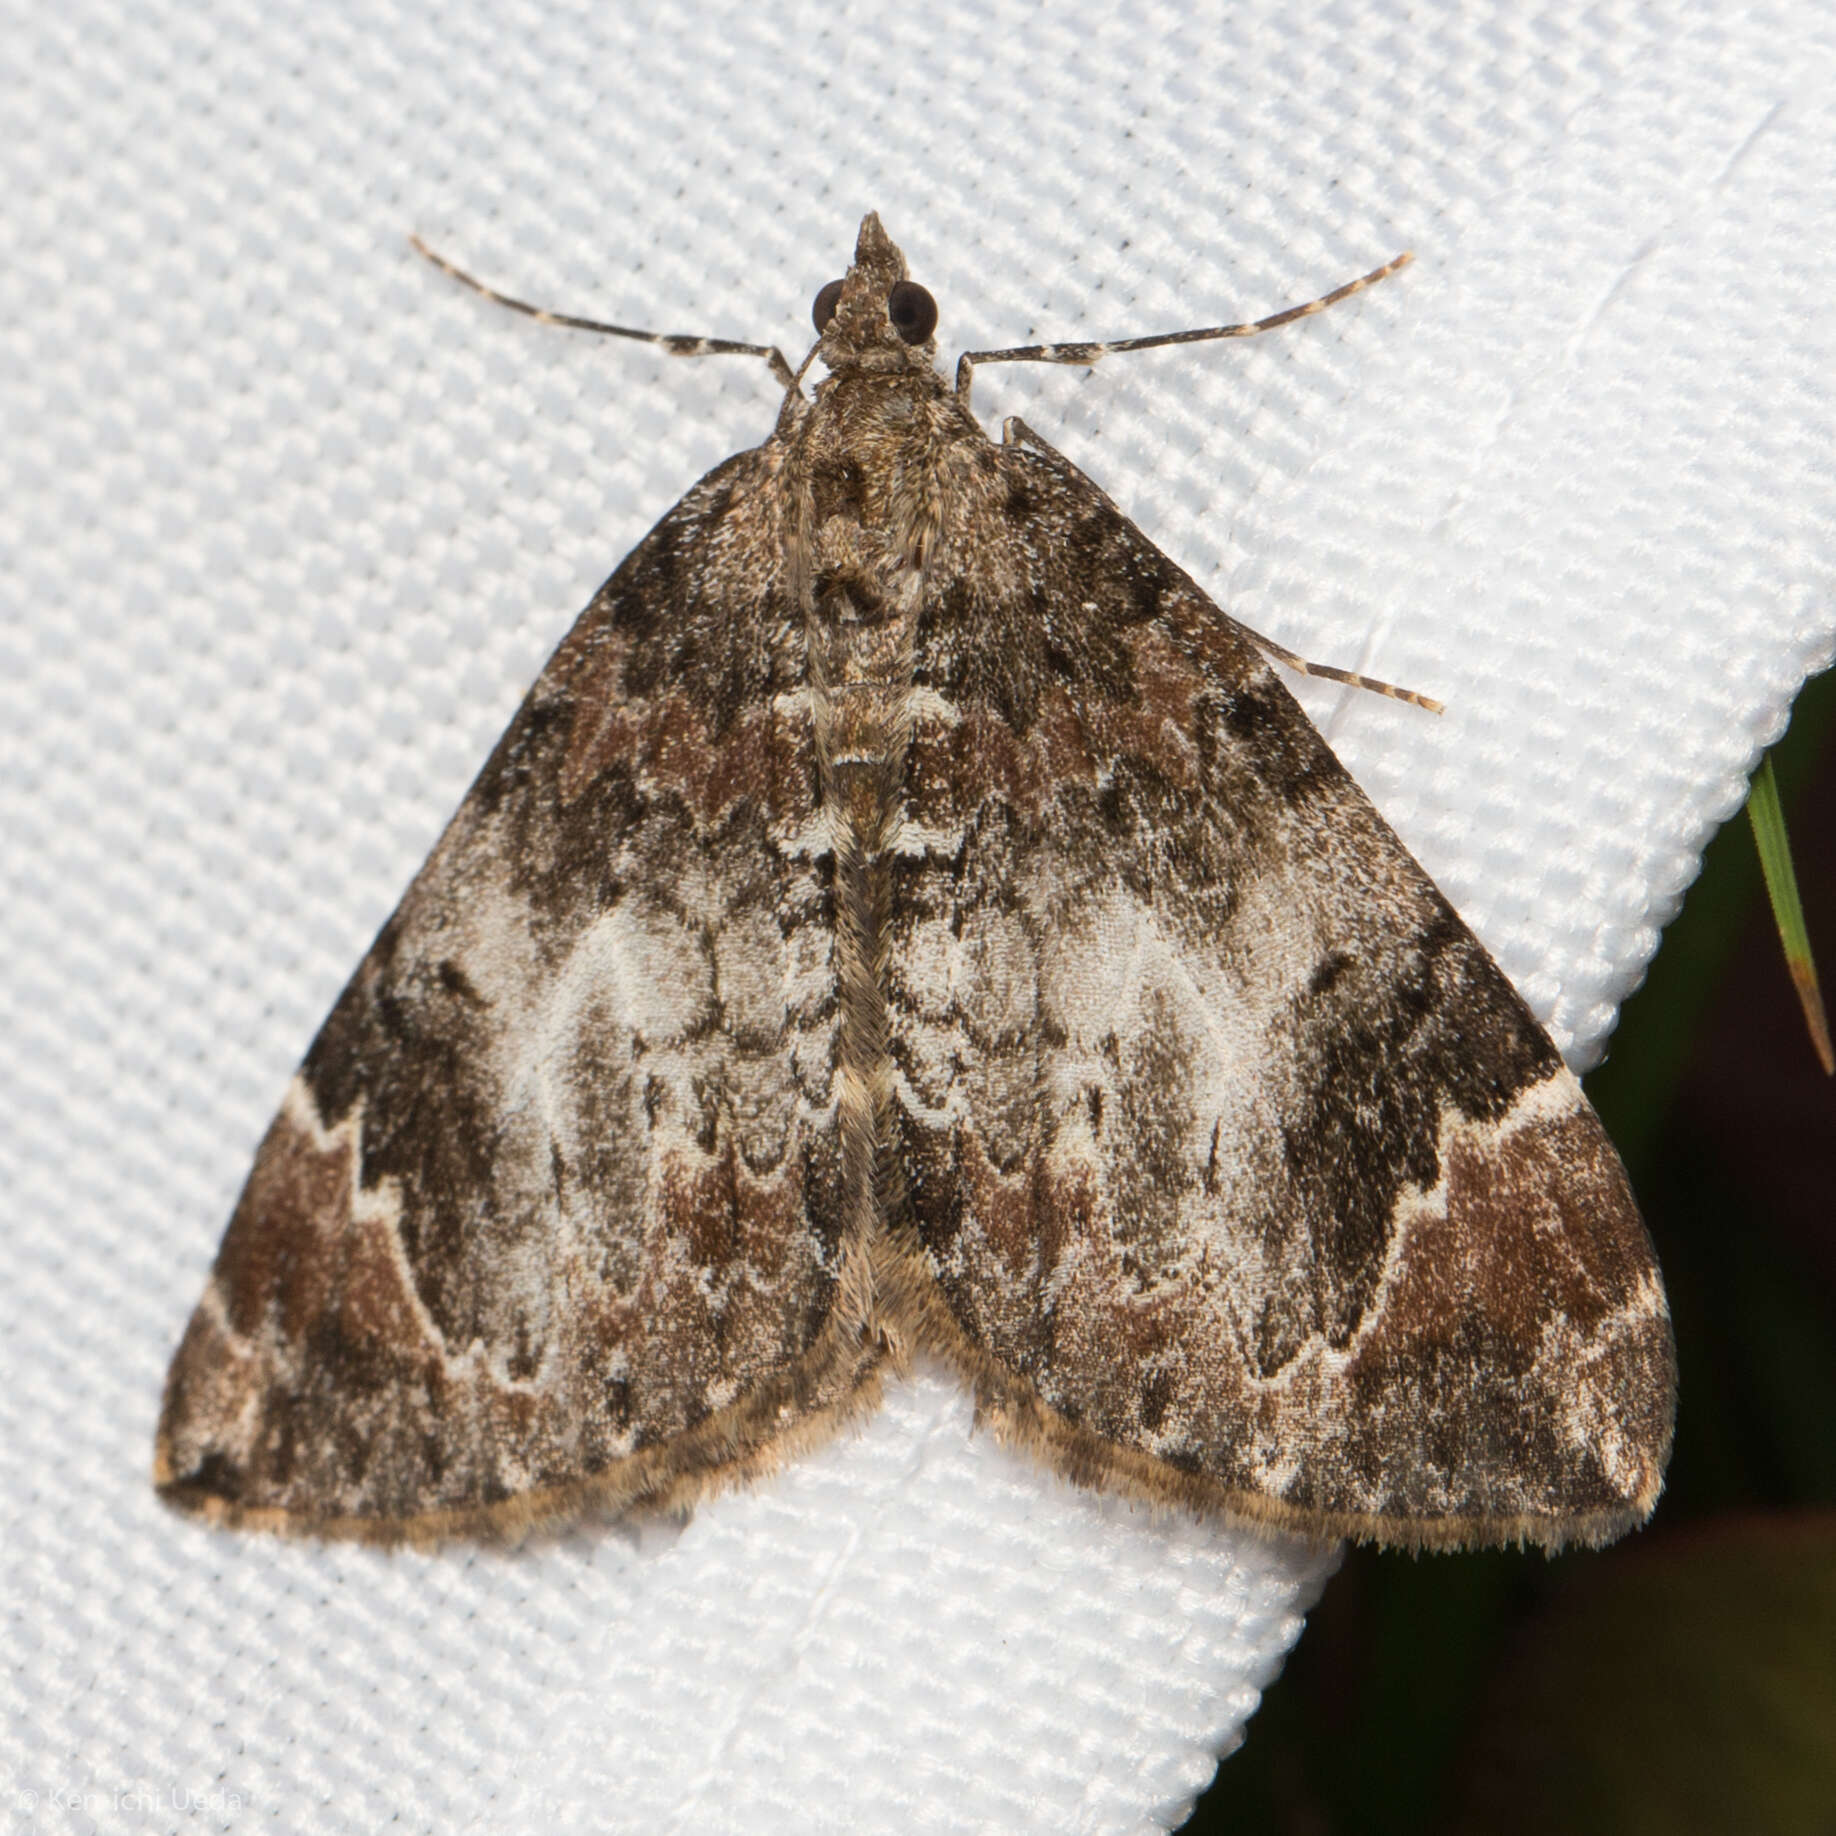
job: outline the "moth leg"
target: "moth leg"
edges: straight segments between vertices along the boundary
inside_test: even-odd
[[[668,355],[686,357],[727,354],[750,355],[764,357],[775,379],[787,390],[796,386],[796,374],[778,348],[687,334],[662,334],[551,311],[505,294],[487,285],[432,250],[416,235],[410,235],[409,240],[415,251],[452,278],[491,301],[547,324],[609,335],[660,346]]]
[[[1332,681],[1416,706],[1437,715],[1445,711],[1444,704],[1434,698],[1356,673],[1310,661],[1263,635],[1245,628],[1246,635],[1267,655],[1303,675]]]
[[[1251,641],[1267,655],[1304,675],[1329,680],[1413,705],[1438,715],[1445,711],[1444,704],[1434,698],[1356,673],[1313,662],[1247,627],[1240,627]],[[1003,422],[1003,445],[1032,447],[1061,464],[1066,463],[1057,451],[1018,416],[1009,416]]]

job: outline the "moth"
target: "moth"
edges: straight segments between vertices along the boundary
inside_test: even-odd
[[[1267,330],[1345,296],[1391,269],[1251,327],[969,354],[953,387],[934,366],[936,306],[872,214],[846,274],[815,298],[816,345],[797,372],[766,347],[657,337],[673,353],[753,352],[786,386],[775,428],[697,484],[609,578],[562,643],[314,1041],[263,1143],[167,1380],[153,1473],[166,1500],[222,1524],[389,1542],[520,1531],[585,1511],[677,1506],[768,1470],[873,1408],[887,1373],[939,1359],[973,1390],[982,1423],[1076,1481],[1257,1526],[1415,1547],[1607,1541],[1652,1511],[1672,1436],[1675,1353],[1655,1255],[1607,1135],[1532,1014],[1275,679],[1270,645],[1228,618],[1083,473],[1016,419],[992,442],[968,409],[976,362],[1091,362],[1113,351]]]

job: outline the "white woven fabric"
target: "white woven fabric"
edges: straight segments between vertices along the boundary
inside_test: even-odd
[[[581,1535],[538,1551],[400,1557],[215,1535],[164,1513],[146,1483],[160,1379],[260,1133],[312,1031],[570,618],[639,535],[708,465],[769,429],[777,393],[756,362],[684,363],[539,327],[466,296],[408,253],[409,229],[514,291],[578,312],[806,347],[808,304],[874,206],[941,304],[946,348],[1132,333],[1269,312],[1414,246],[1417,267],[1336,313],[1256,342],[977,379],[983,417],[1023,413],[1235,613],[1295,648],[1442,696],[1446,718],[1305,686],[1342,754],[1581,1065],[1591,1061],[1755,757],[1832,644],[1831,385],[1836,372],[1836,31],[1819,0],[1756,9],[1372,0],[1318,8],[978,4],[515,8],[16,1],[0,11],[0,398],[4,955],[0,962],[1,1544],[8,1662],[0,1688],[0,1805],[15,1828],[851,1830],[1143,1831],[1173,1823],[1241,1729],[1323,1577],[1320,1556],[1079,1495],[970,1434],[966,1403],[938,1376],[902,1390],[866,1431],[665,1533]]]

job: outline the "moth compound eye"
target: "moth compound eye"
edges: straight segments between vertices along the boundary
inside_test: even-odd
[[[909,344],[921,344],[930,337],[936,326],[938,317],[936,301],[924,287],[909,281],[901,281],[893,286],[887,297],[887,311],[890,321],[903,340]]]
[[[825,332],[835,315],[843,287],[842,281],[838,279],[829,282],[823,286],[815,297],[812,307],[812,319],[818,335]]]

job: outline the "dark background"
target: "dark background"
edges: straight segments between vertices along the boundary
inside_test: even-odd
[[[1351,1550],[1278,1679],[1185,1830],[1303,1836],[1544,1832],[1836,1833],[1836,1083],[1823,1076],[1809,1041],[1766,898],[1746,814],[1725,824],[1587,1089],[1628,1165],[1669,1286],[1681,1367],[1678,1429],[1665,1492],[1649,1527],[1605,1552],[1423,1556]],[[1836,998],[1836,671],[1807,686],[1773,759],[1825,1002]]]

